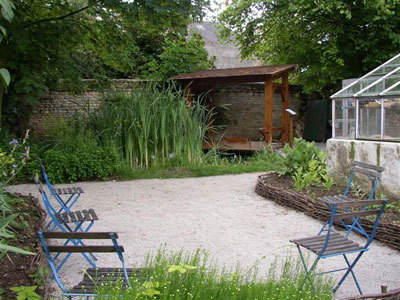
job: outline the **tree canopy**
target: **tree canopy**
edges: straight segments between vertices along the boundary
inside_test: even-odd
[[[222,29],[222,38],[228,38],[234,34],[241,49],[241,56],[246,57],[255,57],[261,60],[266,64],[282,64],[293,63],[299,65],[299,70],[295,78],[296,82],[304,87],[304,91],[309,92],[315,91],[327,96],[340,86],[340,80],[347,78],[358,77],[398,53],[400,46],[400,0],[382,0],[372,1],[356,0],[352,1],[342,0],[321,0],[317,1],[301,0],[233,0],[232,4],[220,15],[219,19]]]
[[[162,53],[172,40],[185,40],[187,35],[187,26],[191,21],[203,19],[209,0],[136,0],[132,1],[122,0],[1,0],[0,4],[7,1],[15,5],[13,23],[4,18],[0,19],[0,30],[7,33],[7,39],[0,44],[0,67],[8,69],[12,79],[5,102],[8,118],[11,113],[20,115],[25,113],[21,109],[29,112],[29,106],[50,90],[58,88],[61,82],[71,88],[79,88],[82,78],[106,79],[111,78],[138,78],[149,77],[150,66],[163,62]],[[183,47],[191,45],[184,42]]]

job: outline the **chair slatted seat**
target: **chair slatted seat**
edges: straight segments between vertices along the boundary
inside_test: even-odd
[[[341,271],[346,271],[333,290],[335,293],[350,273],[351,274],[359,292],[362,296],[362,292],[353,268],[358,262],[362,255],[367,251],[375,236],[381,216],[387,203],[387,200],[349,200],[336,196],[334,197],[327,197],[321,198],[328,202],[331,209],[331,216],[318,235],[302,238],[297,238],[290,241],[296,245],[303,265],[306,273],[303,283],[308,279],[313,287],[313,283],[310,279],[310,274],[314,273],[318,262],[322,259],[338,256],[343,256],[347,267],[332,270],[316,274],[315,275]],[[355,229],[355,219],[359,227],[357,230],[364,232],[367,238],[367,242],[362,246],[349,238],[349,234]],[[358,223],[358,219],[363,216],[372,216],[376,215],[372,232],[368,232]],[[309,268],[303,255],[302,248],[306,249],[318,255]],[[334,230],[333,225],[336,220],[343,221],[344,226],[349,229],[345,235],[340,234]],[[358,253],[352,263],[347,255],[351,253]],[[354,224],[350,226],[344,223],[347,218]],[[341,207],[346,212],[337,214],[338,207]],[[379,209],[371,208],[371,205],[379,206]]]
[[[54,187],[55,194],[60,195],[65,195],[78,194],[84,193],[84,190],[80,187],[74,187],[62,188],[58,188]]]
[[[354,242],[345,237],[340,234],[335,232],[331,232],[331,237],[330,235],[329,241],[325,250],[323,254],[326,255],[330,255],[338,253],[343,253],[352,252],[356,250],[360,250],[365,248]],[[323,253],[320,253],[324,246],[326,238],[326,234],[322,235],[319,235],[301,239],[296,239],[290,241],[309,250],[318,255]]]
[[[113,285],[118,284],[124,287],[130,286],[129,277],[137,276],[141,269],[126,268],[123,256],[124,248],[117,243],[118,234],[113,232],[38,232],[39,237],[44,251],[49,264],[57,283],[63,292],[63,296],[72,299],[72,297],[81,297],[83,296],[87,298],[96,296],[96,288],[101,284],[109,284]],[[90,252],[113,253],[117,254],[122,264],[122,268],[88,268],[85,272],[82,280],[77,284],[68,290],[61,281],[58,273],[59,269],[54,259],[51,255],[52,252],[73,254],[74,253],[86,253]],[[65,246],[49,246],[47,240],[58,239],[69,240],[73,239],[86,240],[99,240],[106,239],[111,240],[112,245],[77,245]]]
[[[84,272],[84,276],[82,280],[67,292],[72,293],[77,293],[81,292],[90,293],[95,293],[95,287],[101,284],[110,284],[114,285],[117,283],[124,287],[128,286],[124,279],[124,273],[123,268],[89,268]],[[138,277],[143,269],[133,268],[126,268],[127,273],[129,278],[134,276]]]
[[[93,209],[88,209],[90,210],[85,210],[66,213],[66,212],[58,214],[55,215],[58,221],[65,224],[72,223],[88,221],[95,221],[99,220],[98,216],[97,215]]]
[[[75,212],[63,210],[57,210],[52,206],[40,180],[38,174],[35,174],[34,179],[37,188],[41,195],[48,215],[51,219],[47,227],[47,229],[52,222],[55,225],[49,230],[53,231],[56,230],[60,230],[62,232],[89,232],[93,225],[95,221],[99,220],[98,216],[93,209],[78,211]],[[90,252],[88,254],[82,253],[86,260],[90,263],[92,267],[96,267],[95,261],[98,259]],[[73,243],[75,245],[80,245],[84,246],[83,242],[78,238],[72,239],[67,239],[64,245],[65,246],[70,243]],[[60,269],[69,257],[67,254],[58,268]],[[58,258],[61,252],[60,252],[54,256],[54,260]],[[60,211],[65,211],[61,213]]]

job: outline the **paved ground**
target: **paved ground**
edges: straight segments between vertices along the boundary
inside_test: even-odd
[[[207,250],[222,265],[235,266],[239,260],[241,266],[250,266],[260,259],[260,273],[266,274],[268,267],[275,258],[281,259],[288,255],[298,255],[289,242],[291,238],[313,235],[320,230],[322,223],[296,211],[277,205],[273,202],[257,195],[254,190],[258,173],[198,178],[156,180],[140,180],[120,182],[87,182],[77,184],[85,190],[75,208],[94,208],[101,220],[94,225],[93,231],[117,231],[120,236],[120,242],[126,249],[125,257],[128,266],[140,265],[148,252],[157,250],[164,242],[168,250],[180,249],[194,250],[200,247]],[[365,293],[378,292],[381,285],[386,285],[391,289],[400,287],[400,253],[376,241],[355,268]],[[61,274],[68,284],[76,283],[82,276],[82,269],[89,267],[80,255],[73,255]],[[356,294],[354,283],[349,278],[339,290],[338,297]],[[13,191],[38,195],[33,185],[20,185],[9,188]],[[116,266],[119,260],[109,255],[101,257],[100,266]],[[333,264],[343,265],[343,261],[335,259],[321,262],[321,267],[325,269]],[[359,237],[355,237],[360,242],[364,241]]]

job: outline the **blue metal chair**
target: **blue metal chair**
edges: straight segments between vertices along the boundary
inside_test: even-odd
[[[373,199],[383,171],[384,171],[384,168],[356,161],[354,161],[352,165],[351,171],[348,183],[345,191],[343,195],[338,195],[334,197],[336,202],[346,202],[350,200],[355,200],[348,197],[348,195],[356,173],[362,175],[367,176],[371,183],[372,190],[367,200],[371,200]],[[352,224],[347,224],[341,220],[340,221],[343,226],[348,230],[347,237],[353,229],[368,238],[368,235],[359,223],[359,217],[356,218],[353,218]],[[329,202],[325,201],[325,198],[331,198],[329,197],[323,197],[318,199],[322,201],[327,205],[330,210],[333,210]],[[325,231],[328,225],[329,219],[324,225],[319,233],[320,234]]]
[[[317,275],[341,271],[346,271],[332,291],[336,292],[348,275],[351,274],[359,292],[362,296],[362,291],[359,284],[353,269],[360,259],[363,254],[367,251],[375,236],[380,219],[388,200],[351,200],[343,201],[343,199],[337,199],[334,197],[327,197],[323,200],[331,207],[331,214],[326,231],[326,233],[310,237],[291,240],[297,247],[306,273],[303,284],[309,279],[311,274]],[[333,225],[335,221],[343,221],[347,219],[352,223],[354,219],[370,215],[376,215],[375,221],[371,232],[367,233],[367,231],[359,224],[367,236],[367,241],[364,245],[360,245],[348,238],[350,231],[345,236],[334,231]],[[347,267],[319,273],[315,273],[317,263],[322,259],[332,258],[330,257],[343,256],[346,263]],[[306,248],[318,256],[309,268],[303,255],[301,248]],[[347,255],[353,253],[359,253],[351,263]],[[378,209],[371,208],[372,205],[378,206]],[[340,207],[344,212],[337,213]],[[351,231],[356,228],[350,226]]]
[[[71,300],[74,297],[85,297],[88,299],[96,296],[96,287],[102,284],[114,284],[118,281],[124,287],[131,286],[129,279],[133,272],[139,271],[132,269],[127,269],[124,261],[123,254],[124,250],[123,246],[118,245],[117,241],[118,237],[117,233],[111,232],[92,232],[88,233],[78,232],[39,232],[38,233],[41,244],[54,277],[64,296]],[[72,288],[68,290],[62,282],[58,274],[59,268],[51,254],[52,252],[60,253],[60,252],[69,254],[76,253],[105,253],[116,252],[122,264],[122,268],[90,268],[86,270],[83,280]],[[80,246],[76,245],[66,246],[65,242],[63,246],[54,246],[47,243],[48,239],[75,240],[89,239],[93,240],[110,239],[113,244],[108,246],[90,245]]]
[[[88,232],[92,227],[94,223],[98,218],[94,210],[92,209],[72,212],[58,213],[51,204],[41,182],[37,174],[35,174],[34,179],[36,185],[40,193],[48,215],[51,219],[51,221],[54,225],[51,231],[58,229],[62,232]],[[90,258],[85,254],[87,253],[82,253],[86,260],[94,267],[96,267],[95,261],[98,259],[91,253],[89,253]],[[75,245],[80,245],[84,246],[83,242],[79,240],[67,239],[64,246],[71,242]],[[71,254],[69,252],[59,265],[59,270],[69,258]],[[61,253],[57,253],[53,259],[57,259]],[[86,222],[90,223],[85,227],[82,226]]]
[[[83,188],[79,187],[55,188],[50,182],[47,175],[44,165],[39,157],[38,160],[42,173],[44,179],[49,191],[54,198],[58,203],[60,207],[57,212],[59,214],[63,212],[69,213],[72,207],[77,201],[82,193],[84,193]],[[46,226],[48,230],[53,223],[52,221]],[[65,201],[63,198],[63,196],[69,196]],[[54,227],[56,225],[53,225],[53,229]]]
[[[350,175],[347,187],[345,191],[343,196],[348,197],[348,194],[352,184],[355,174],[355,173],[360,174],[367,176],[368,176],[368,178],[371,182],[372,190],[368,198],[368,200],[372,200],[374,196],[383,171],[385,171],[383,167],[373,165],[364,163],[357,161],[353,161]]]

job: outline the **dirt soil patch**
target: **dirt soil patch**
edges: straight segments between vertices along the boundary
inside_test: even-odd
[[[47,268],[42,253],[37,234],[43,220],[44,215],[35,197],[16,195],[22,199],[22,201],[18,201],[15,207],[15,211],[18,215],[12,225],[13,230],[16,238],[9,243],[9,245],[17,247],[36,253],[36,255],[22,255],[9,252],[6,256],[0,259],[0,285],[4,290],[3,299],[16,299],[16,294],[9,288],[19,286],[38,286],[36,292],[45,297],[47,286],[44,282],[45,278],[40,278],[39,273],[39,268]]]

